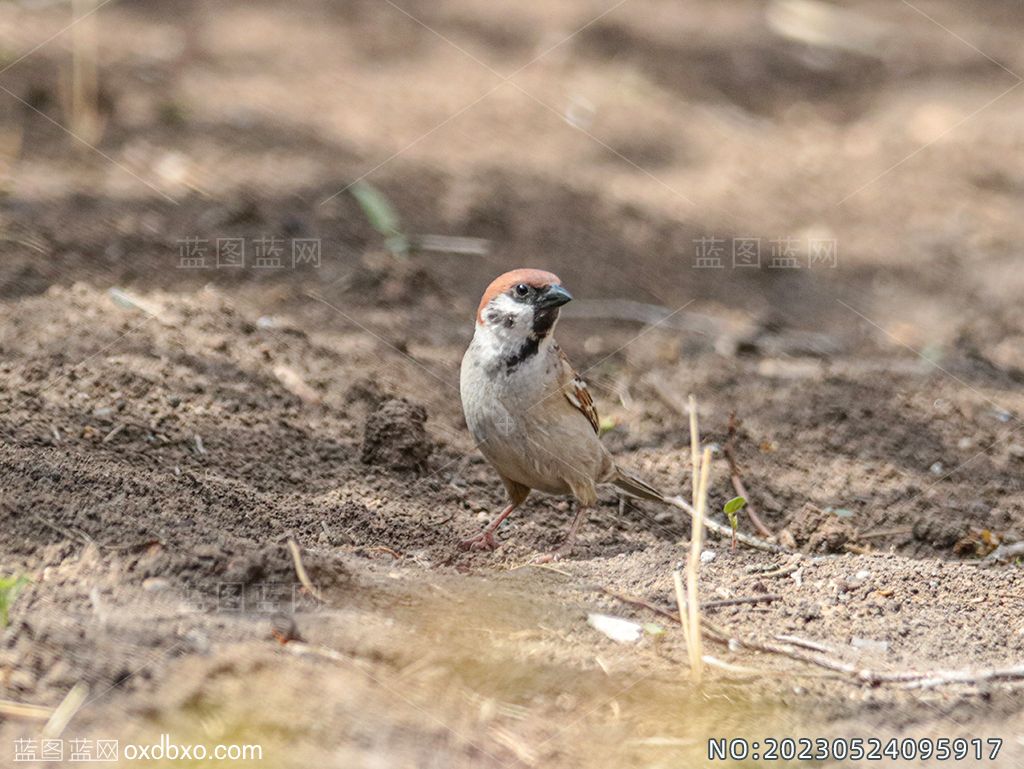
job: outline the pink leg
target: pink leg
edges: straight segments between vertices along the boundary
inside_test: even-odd
[[[580,505],[572,522],[567,536],[564,542],[555,550],[549,553],[539,555],[533,559],[533,563],[547,563],[559,560],[571,553],[579,530],[587,517],[587,508]]]
[[[497,548],[498,544],[494,536],[494,534],[502,522],[518,507],[518,503],[513,502],[506,506],[498,516],[487,525],[483,532],[476,536],[465,540],[460,543],[460,548],[464,550],[493,550]]]

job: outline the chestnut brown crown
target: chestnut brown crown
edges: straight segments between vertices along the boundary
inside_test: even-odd
[[[561,285],[561,279],[556,275],[547,271],[529,268],[520,268],[505,273],[494,279],[485,290],[481,299],[476,317],[477,323],[483,323],[483,311],[494,298],[513,289],[520,284],[536,289],[541,289],[554,285]]]

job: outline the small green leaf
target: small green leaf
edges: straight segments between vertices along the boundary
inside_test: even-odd
[[[394,254],[405,254],[409,248],[408,238],[402,233],[399,216],[386,196],[378,189],[368,182],[361,180],[351,185],[350,192],[359,204],[368,221],[385,239],[385,246]]]
[[[21,589],[30,581],[22,575],[8,577],[0,578],[0,628],[4,628],[8,625],[9,617],[9,611]]]
[[[351,188],[352,195],[356,198],[371,224],[381,234],[389,235],[399,231],[399,219],[390,202],[381,191],[371,184],[365,181],[358,181]]]
[[[729,500],[725,505],[723,509],[727,515],[733,515],[744,508],[747,503],[744,497],[738,496]]]

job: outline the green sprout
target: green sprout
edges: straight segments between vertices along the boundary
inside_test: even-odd
[[[738,520],[737,513],[745,507],[747,503],[744,497],[738,496],[729,500],[724,506],[723,510],[727,517],[732,531],[732,549],[736,549],[736,539],[738,527]]]
[[[405,256],[409,249],[409,241],[406,235],[402,232],[400,220],[396,211],[386,196],[377,188],[368,182],[361,180],[353,184],[350,189],[351,193],[358,203],[367,219],[373,228],[385,238],[385,246],[394,256]]]
[[[9,622],[9,611],[21,589],[30,581],[22,575],[16,576],[0,577],[0,629],[6,628]]]
[[[648,622],[643,625],[644,632],[653,637],[657,638],[665,635],[667,631],[664,627],[655,623]]]

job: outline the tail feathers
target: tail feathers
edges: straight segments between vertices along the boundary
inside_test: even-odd
[[[611,482],[620,489],[636,497],[650,501],[661,502],[665,502],[665,496],[655,488],[647,483],[628,472],[620,468],[616,468],[616,474]]]

